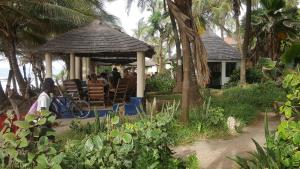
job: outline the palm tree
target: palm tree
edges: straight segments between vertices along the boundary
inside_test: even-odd
[[[181,103],[182,110],[180,119],[182,123],[187,124],[189,120],[189,109],[190,97],[189,97],[191,74],[190,63],[193,63],[195,68],[198,85],[202,86],[206,85],[209,79],[209,73],[207,63],[207,55],[203,44],[197,30],[197,25],[193,22],[192,9],[192,0],[185,0],[187,1],[177,0],[174,1],[170,0],[166,0],[167,7],[172,15],[173,15],[177,25],[178,25],[181,44],[183,56],[183,74],[182,97],[182,105]],[[151,2],[151,0],[138,0],[138,4],[147,4]],[[133,0],[128,0],[129,7]]]
[[[274,60],[278,60],[280,55],[283,51],[281,49],[281,42],[286,41],[291,41],[296,38],[300,28],[296,25],[300,22],[297,18],[298,14],[298,10],[296,6],[292,7],[286,5],[286,0],[260,0],[260,7],[257,9],[252,11],[252,18],[251,22],[252,28],[251,38],[252,42],[255,42],[255,46],[253,47],[251,59],[253,62],[257,62],[260,57],[268,57]]]
[[[241,58],[240,73],[240,84],[242,85],[246,84],[246,58],[250,57],[249,56],[249,51],[248,53],[250,42],[251,24],[251,12],[252,4],[251,0],[246,0],[246,19],[244,35],[244,39]]]
[[[22,95],[25,95],[26,83],[23,78],[18,64],[17,55],[22,54],[22,50],[35,45],[45,42],[46,37],[53,36],[53,33],[63,32],[72,28],[90,21],[92,17],[99,13],[98,17],[109,16],[109,15],[101,10],[102,2],[98,2],[94,0],[82,0],[70,1],[66,0],[46,1],[28,0],[24,1],[12,0],[2,0],[0,3],[0,40],[2,43],[3,52],[8,60],[11,68],[16,79]]]

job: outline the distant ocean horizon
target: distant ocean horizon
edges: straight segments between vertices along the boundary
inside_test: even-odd
[[[10,68],[4,67],[1,66],[2,65],[8,65],[8,63],[6,62],[0,62],[1,63],[0,65],[0,80],[3,90],[7,90],[6,89],[7,80]],[[53,64],[53,75],[55,75],[59,73],[59,72],[65,68],[63,68],[64,63],[61,61],[54,61]],[[31,77],[32,81],[31,85],[35,85],[34,81],[34,77],[32,72],[32,68],[30,64],[26,64],[26,72],[28,77]],[[22,70],[22,67],[20,67],[21,72]],[[23,73],[23,72],[20,73],[24,74]]]

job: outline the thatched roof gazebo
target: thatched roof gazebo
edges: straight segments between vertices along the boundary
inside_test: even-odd
[[[206,50],[207,51],[208,59],[209,62],[216,61],[239,61],[241,58],[240,54],[237,49],[233,47],[228,44],[221,38],[215,34],[211,32],[208,32],[201,36],[201,38],[202,40]]]
[[[137,97],[143,97],[144,93],[145,79],[144,81],[145,67],[145,57],[151,58],[154,53],[153,47],[139,40],[132,37],[121,31],[106,24],[103,24],[99,21],[95,21],[87,26],[72,30],[52,39],[37,49],[38,53],[45,53],[46,67],[46,77],[52,77],[52,61],[51,54],[60,55],[70,55],[70,79],[80,79],[80,67],[85,75],[86,75],[91,73],[92,69],[90,66],[97,62],[104,63],[114,63],[123,65],[137,61]],[[80,66],[80,61],[82,58],[82,67]]]
[[[201,36],[201,38],[206,49],[208,57],[208,65],[210,69],[211,75],[211,82],[210,86],[212,87],[216,87],[218,88],[223,86],[229,81],[231,74],[232,76],[233,71],[239,67],[241,58],[240,54],[237,48],[233,47],[228,44],[221,38],[214,33],[210,31],[207,31],[206,33]]]

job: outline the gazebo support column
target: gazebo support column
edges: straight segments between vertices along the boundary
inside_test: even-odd
[[[137,97],[143,98],[144,97],[145,81],[145,56],[144,52],[137,52],[137,93],[136,91]]]
[[[46,78],[52,78],[52,59],[50,53],[46,53],[45,56],[46,71]]]
[[[226,79],[226,62],[222,61],[221,66],[221,85],[224,86]]]
[[[80,68],[81,70],[80,63],[80,57],[75,57],[75,79],[80,79]]]
[[[90,75],[91,73],[91,59],[89,58],[85,58],[87,59],[86,63],[87,61],[87,68],[86,75]]]
[[[70,74],[70,79],[75,79],[75,57],[73,53],[70,53],[70,69],[69,76]]]
[[[92,61],[90,61],[90,74],[95,74],[96,72],[96,66],[94,62]]]
[[[87,78],[87,58],[82,58],[82,79],[84,82]]]

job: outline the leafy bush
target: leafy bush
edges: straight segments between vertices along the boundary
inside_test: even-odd
[[[285,91],[281,88],[276,86],[273,82],[267,82],[265,83],[248,85],[244,87],[235,87],[224,89],[222,94],[217,96],[213,97],[211,103],[213,107],[220,107],[224,109],[224,113],[226,118],[232,116],[241,120],[242,122],[247,123],[254,119],[257,115],[257,113],[261,111],[265,111],[271,108],[274,101],[280,101],[284,100],[285,95]]]
[[[190,142],[194,140],[194,138],[204,136],[212,137],[219,136],[223,136],[227,134],[226,118],[224,114],[225,113],[223,108],[219,107],[212,107],[210,104],[210,97],[208,100],[204,102],[202,106],[197,107],[190,111],[189,116],[190,122],[188,126],[182,126],[181,124],[177,123],[174,127],[173,131],[176,135],[174,136],[176,144]]]
[[[287,119],[287,120],[281,122],[277,129],[276,133],[270,133],[267,126],[267,119],[265,123],[266,129],[265,128],[266,138],[266,146],[263,148],[257,143],[254,141],[256,145],[256,152],[251,153],[251,158],[245,158],[237,157],[235,160],[241,168],[253,169],[259,168],[282,169],[298,169],[300,166],[300,123],[296,117],[295,119],[295,115],[299,114],[299,109],[296,109],[300,106],[299,99],[300,83],[299,72],[290,74],[285,77],[283,86],[289,91],[287,96],[287,100],[284,105],[280,109],[281,113],[283,113]]]
[[[246,81],[248,84],[259,83],[260,83],[263,77],[263,75],[262,71],[255,67],[246,70]],[[227,87],[230,87],[237,86],[240,80],[240,70],[235,70],[230,77],[230,79],[228,83],[224,85]]]
[[[163,73],[147,79],[146,82],[146,90],[149,91],[153,91],[168,92],[172,91],[175,85],[175,79],[172,78],[171,73],[170,71],[167,71]]]
[[[81,128],[79,123],[73,121],[72,128],[81,132],[89,132],[84,139],[78,140],[68,140],[65,145],[61,145],[55,142],[54,132],[51,128],[51,123],[56,119],[48,112],[42,112],[38,115],[27,115],[25,121],[19,121],[14,124],[19,127],[17,134],[12,133],[9,127],[0,138],[0,152],[1,168],[46,168],[56,169],[65,168],[79,169],[86,168],[94,169],[99,168],[151,168],[164,169],[187,168],[187,166],[194,166],[196,162],[196,158],[185,161],[174,158],[172,152],[168,147],[174,143],[171,131],[174,123],[174,114],[179,105],[174,104],[164,108],[160,114],[147,116],[144,114],[140,114],[141,120],[131,123],[121,123],[119,116],[112,116],[108,115],[101,123],[99,118],[87,128]]]
[[[51,113],[45,111],[41,111],[38,115],[27,115],[24,121],[17,121],[13,123],[19,128],[15,134],[9,128],[3,132],[0,136],[0,154],[1,164],[0,162],[2,168],[22,168],[26,169],[39,168],[49,168],[58,169],[62,167],[60,165],[65,154],[57,149],[57,145],[53,142],[55,138],[53,129],[51,129],[51,124],[54,122],[55,118]],[[11,126],[10,119],[7,119],[8,124]]]
[[[200,167],[199,168],[200,164],[199,161],[196,155],[197,154],[193,154],[189,156],[185,159],[184,160],[185,164],[186,162],[186,169],[199,169]]]
[[[178,168],[186,168],[186,163],[172,157],[172,153],[168,146],[174,143],[170,131],[174,122],[173,115],[175,111],[174,108],[178,106],[173,106],[163,109],[162,113],[160,113],[153,117],[148,118],[141,114],[142,118],[138,122],[130,123],[119,124],[119,117],[115,116],[105,122],[105,132],[100,132],[91,134],[81,141],[71,141],[66,144],[66,157],[63,162],[63,168],[79,168],[77,169],[85,168],[171,168],[169,169]]]

